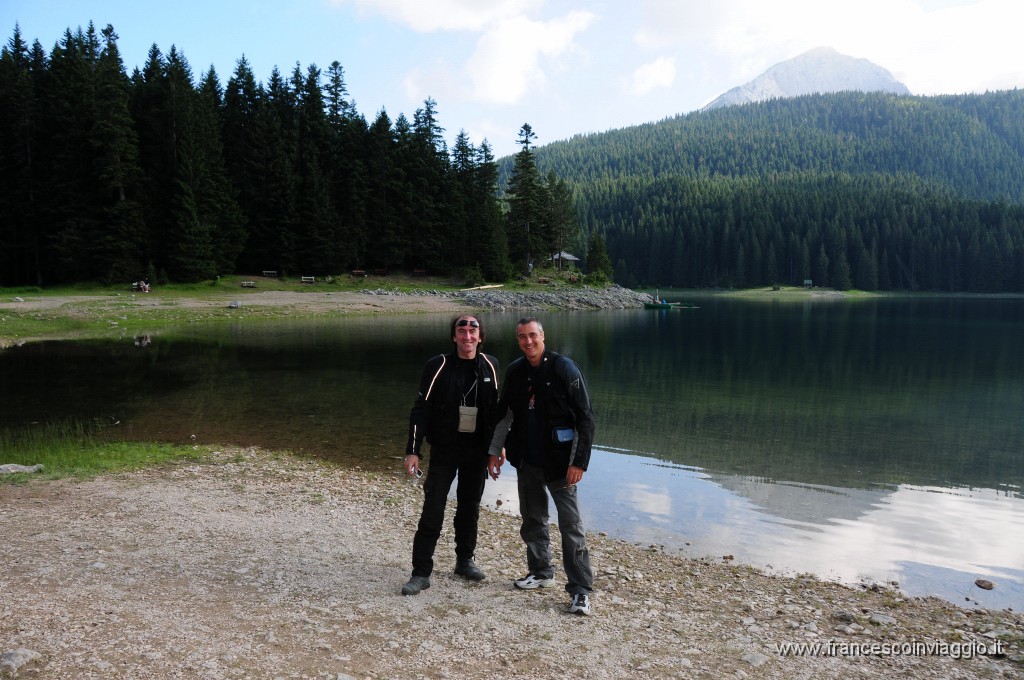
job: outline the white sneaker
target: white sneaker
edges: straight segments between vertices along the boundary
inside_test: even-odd
[[[572,597],[568,612],[583,615],[589,615],[591,612],[591,608],[588,594],[574,594]]]
[[[535,575],[536,574],[528,574],[528,575],[520,579],[514,581],[514,587],[525,590],[529,590],[551,586],[554,582],[553,578],[547,578]]]

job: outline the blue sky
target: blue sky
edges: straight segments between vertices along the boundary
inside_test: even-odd
[[[173,43],[185,54],[197,78],[213,65],[224,84],[244,53],[259,80],[265,82],[275,65],[287,76],[297,63],[325,68],[336,59],[343,66],[350,95],[361,114],[372,120],[383,107],[394,120],[402,112],[409,118],[431,96],[449,141],[462,129],[477,146],[486,137],[498,157],[515,152],[518,128],[530,122],[540,144],[583,134],[644,123],[696,110],[730,88],[749,81],[774,64],[819,46],[830,46],[847,55],[870,60],[889,70],[915,94],[947,94],[1024,87],[1024,43],[1017,34],[1024,21],[1024,4],[1017,0],[578,0],[224,0],[160,2],[133,0],[3,0],[0,4],[0,28],[6,43],[19,23],[25,40],[39,40],[48,53],[67,27],[114,25],[127,70],[143,64],[152,43],[166,53]]]

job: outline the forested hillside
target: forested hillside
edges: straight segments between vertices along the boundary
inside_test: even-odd
[[[477,280],[504,280],[511,270],[510,247],[522,255],[558,252],[562,232],[577,228],[568,191],[554,177],[542,178],[535,172],[532,150],[525,146],[521,167],[531,171],[520,183],[521,199],[511,201],[520,222],[510,229],[497,190],[498,167],[486,141],[475,146],[461,133],[449,151],[432,98],[408,120],[402,113],[393,121],[383,109],[369,122],[350,102],[341,65],[335,61],[324,72],[314,65],[283,74],[276,69],[261,83],[242,57],[224,86],[213,68],[196,79],[184,55],[172,46],[166,55],[154,44],[143,67],[127,75],[111,25],[98,32],[91,23],[87,30],[67,31],[49,53],[37,42],[29,46],[16,28],[0,56],[0,285],[41,285],[78,281],[127,282],[147,276],[155,281],[202,281],[223,274],[274,270],[295,276],[340,274],[351,269],[420,269]],[[517,233],[528,224],[529,246]]]
[[[259,80],[243,57],[224,85],[212,68],[197,79],[176,47],[165,54],[154,44],[144,66],[127,74],[112,26],[98,31],[89,29],[67,32],[48,53],[37,41],[30,46],[16,29],[0,56],[0,285],[40,285],[80,281],[201,281],[226,273],[338,274],[353,269],[421,269],[498,282],[563,249],[585,257],[596,280],[610,269],[623,285],[737,287],[804,282],[839,288],[968,291],[1024,291],[1024,90],[960,96],[919,97],[847,92],[728,107],[537,147],[528,123],[520,131],[521,153],[498,164],[485,140],[476,147],[463,132],[448,149],[432,98],[409,118],[380,110],[371,121],[356,110],[347,93],[342,65],[300,67]]]
[[[618,281],[628,285],[743,286],[804,282],[843,288],[972,291],[1024,291],[1024,90],[979,95],[920,97],[859,93],[815,95],[691,114],[655,123],[549,144],[536,149],[538,166],[562,176],[575,190],[584,234],[604,234]]]

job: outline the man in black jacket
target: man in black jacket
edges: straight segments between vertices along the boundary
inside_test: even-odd
[[[422,373],[418,395],[411,412],[404,465],[410,475],[419,476],[423,439],[430,443],[431,461],[424,485],[424,504],[413,543],[412,577],[401,589],[402,595],[414,595],[429,587],[435,548],[443,526],[448,492],[457,475],[457,507],[454,519],[456,558],[455,574],[474,581],[483,580],[486,576],[473,560],[476,545],[480,502],[486,477],[487,449],[492,434],[498,390],[498,361],[478,350],[485,337],[484,325],[475,315],[464,315],[451,320],[451,336],[455,351],[429,359]]]
[[[497,412],[499,421],[490,445],[488,471],[494,479],[500,474],[503,445],[509,461],[517,469],[517,486],[522,519],[521,534],[527,549],[528,575],[513,582],[518,589],[530,590],[551,585],[554,577],[549,538],[548,492],[555,504],[562,541],[562,559],[567,578],[566,590],[571,596],[569,612],[588,616],[591,610],[590,595],[593,589],[593,576],[577,499],[577,486],[588,467],[594,433],[594,420],[586,382],[578,366],[567,357],[545,350],[543,327],[535,317],[525,317],[517,323],[517,341],[524,355],[508,366]]]

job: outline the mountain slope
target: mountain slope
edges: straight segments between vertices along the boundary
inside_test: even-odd
[[[573,186],[583,235],[603,234],[618,282],[628,286],[745,287],[813,280],[814,285],[869,290],[931,290],[989,292],[1024,292],[1024,89],[983,94],[931,97],[853,92],[808,95],[688,114],[651,124],[578,137],[535,149],[539,171],[552,171]]]
[[[1024,89],[975,95],[926,97],[850,92],[806,96],[688,114],[650,124],[582,136],[536,149],[538,166],[544,174],[550,170],[577,186],[612,177],[718,177],[768,176],[794,172],[911,175],[962,198],[1024,203]]]
[[[748,83],[731,89],[704,107],[704,112],[727,106],[810,94],[849,91],[872,92],[886,92],[896,94],[909,94],[909,90],[887,70],[867,60],[844,55],[829,47],[819,47],[784,62],[779,63]]]

